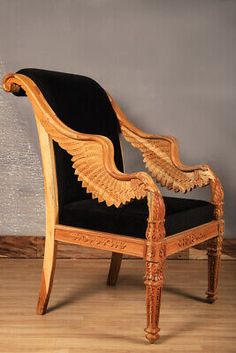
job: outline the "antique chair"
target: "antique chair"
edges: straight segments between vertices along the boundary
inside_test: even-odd
[[[37,310],[37,314],[46,314],[55,268],[57,243],[62,242],[111,251],[112,255],[107,285],[115,285],[117,280],[123,253],[143,258],[145,262],[146,309],[147,317],[146,338],[153,344],[159,337],[159,318],[164,262],[168,256],[208,240],[208,289],[206,293],[209,302],[214,302],[216,298],[224,226],[223,215],[223,190],[219,180],[208,165],[185,166],[179,159],[177,142],[173,137],[147,134],[135,127],[127,118],[110,95],[93,80],[83,76],[36,69],[23,69],[14,74],[9,74],[4,77],[3,86],[5,90],[19,96],[27,95],[32,104],[36,120],[41,148],[45,187],[46,213],[46,237],[44,261]],[[123,164],[119,138],[119,132],[136,148],[141,151],[146,166],[152,177],[144,172],[128,174],[123,172]],[[162,196],[160,190],[153,180],[174,191],[186,193],[197,187],[211,186],[211,202]]]

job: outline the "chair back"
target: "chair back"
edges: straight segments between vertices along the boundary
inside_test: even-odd
[[[99,84],[90,78],[84,76],[45,70],[35,69],[22,69],[16,73],[30,77],[38,87],[50,106],[56,114],[66,125],[75,130],[82,133],[95,134],[106,136],[112,141],[114,148],[116,167],[123,172],[123,164],[120,144],[119,139],[119,124],[106,92]],[[72,167],[71,156],[54,141],[54,148],[56,167],[58,189],[59,211],[68,203],[82,199],[86,199],[91,198],[91,194],[87,194],[85,190],[77,179]],[[17,95],[25,96],[25,92],[21,89]]]

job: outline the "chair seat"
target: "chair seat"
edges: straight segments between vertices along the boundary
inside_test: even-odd
[[[136,237],[141,238],[145,238],[145,233],[147,225],[148,209],[146,199],[138,200],[134,200],[128,204],[118,208],[113,206],[107,207],[105,203],[100,203],[95,199],[87,199],[69,203],[64,206],[60,215],[60,224],[89,229]],[[176,198],[170,197],[164,197],[166,209],[166,219],[165,224],[167,236],[195,227],[213,220],[214,206],[209,202],[191,199]]]

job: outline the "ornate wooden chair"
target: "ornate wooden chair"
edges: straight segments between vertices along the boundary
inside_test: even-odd
[[[113,99],[94,81],[88,77],[36,69],[23,69],[14,74],[5,75],[3,86],[5,90],[19,96],[27,95],[32,104],[36,119],[41,148],[45,187],[46,213],[46,239],[43,269],[37,311],[38,315],[46,313],[55,269],[57,242],[62,242],[111,251],[112,255],[107,285],[116,285],[123,253],[143,257],[145,264],[146,305],[147,317],[146,338],[153,344],[159,337],[159,316],[163,278],[163,268],[165,260],[168,256],[208,240],[208,289],[206,293],[209,302],[214,302],[216,298],[224,226],[223,215],[223,191],[219,180],[208,165],[185,166],[179,159],[177,142],[173,137],[147,134],[135,127],[127,118]],[[119,142],[119,131],[136,148],[141,151],[146,166],[152,177],[145,172],[140,172],[129,174],[124,173],[121,150]],[[153,178],[162,185],[176,192],[188,192],[195,188],[210,185],[212,198],[210,202],[182,198],[163,197]]]

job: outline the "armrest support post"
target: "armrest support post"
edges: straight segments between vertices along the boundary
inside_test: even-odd
[[[212,197],[211,202],[214,204],[215,208],[215,219],[218,220],[222,219],[224,214],[223,208],[224,198],[224,193],[222,185],[218,177],[214,175],[215,178],[210,180],[211,193]]]

